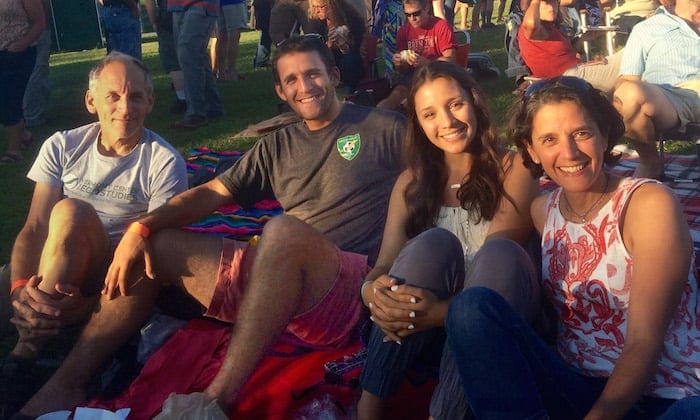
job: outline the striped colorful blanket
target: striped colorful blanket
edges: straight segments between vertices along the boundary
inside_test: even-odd
[[[211,215],[185,228],[193,232],[206,233],[241,240],[247,240],[252,236],[261,233],[263,225],[271,218],[282,213],[282,208],[276,200],[264,200],[257,203],[252,207],[244,209],[237,205],[231,205],[220,208]],[[202,171],[207,171],[213,174],[220,163],[225,160],[235,160],[241,157],[243,153],[238,151],[220,152],[214,152],[205,147],[199,147],[191,150],[187,158],[187,167],[188,173],[191,177]]]

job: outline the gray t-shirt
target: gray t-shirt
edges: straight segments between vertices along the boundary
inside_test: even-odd
[[[303,122],[296,123],[265,136],[230,169],[218,177],[229,190],[238,204],[246,207],[263,198],[277,197],[286,213],[308,223],[343,250],[368,255],[371,264],[375,262],[383,231],[390,193],[396,178],[402,169],[401,150],[405,133],[405,118],[396,113],[344,103],[340,114],[330,125],[315,131],[309,131]]]
[[[95,209],[110,236],[113,244],[117,243],[129,223],[160,206],[173,196],[187,189],[187,174],[184,160],[172,146],[154,132],[144,128],[139,144],[127,155],[122,157],[108,157],[99,153],[97,143],[100,133],[100,123],[93,123],[74,129],[55,133],[44,142],[36,159],[27,176],[31,180],[62,188],[64,197],[78,199],[90,203]]]

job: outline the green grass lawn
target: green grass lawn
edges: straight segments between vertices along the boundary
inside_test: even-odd
[[[153,111],[146,121],[146,126],[157,132],[174,145],[184,155],[194,146],[207,146],[215,150],[244,150],[251,146],[251,140],[232,140],[234,135],[249,125],[276,115],[278,99],[273,88],[270,69],[252,70],[252,60],[260,32],[253,31],[243,33],[238,68],[246,79],[235,83],[219,84],[219,90],[226,109],[226,115],[195,131],[185,131],[171,127],[178,117],[168,112],[175,95],[170,88],[169,77],[163,73],[158,57],[157,44],[152,36],[146,38],[143,47],[144,61],[153,73],[156,95],[156,103]],[[48,121],[44,126],[34,129],[35,143],[25,154],[25,160],[20,164],[0,166],[0,261],[0,265],[8,261],[13,241],[24,221],[29,207],[33,184],[24,177],[41,143],[56,130],[73,128],[95,120],[85,109],[84,100],[88,71],[105,53],[104,48],[95,50],[54,54],[51,58],[51,72],[52,94]],[[490,97],[491,106],[500,134],[504,132],[507,107],[513,99],[511,92],[515,87],[512,79],[502,76],[481,83]],[[497,28],[471,34],[472,50],[489,54],[500,69],[505,69],[506,57],[503,47],[504,26],[500,24]],[[670,143],[666,149],[670,152],[692,153],[690,145]],[[0,138],[0,146],[4,149],[6,140],[3,133]]]

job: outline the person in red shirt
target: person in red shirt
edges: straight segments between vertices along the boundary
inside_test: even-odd
[[[560,30],[558,16],[559,12],[560,0],[532,0],[523,17],[522,23],[518,30],[517,37],[521,55],[525,63],[531,71],[533,77],[540,78],[551,78],[563,75],[578,77],[587,81],[595,87],[608,95],[612,94],[619,70],[621,52],[614,53],[608,57],[592,60],[582,64],[578,51],[579,45],[586,39],[597,37],[602,32],[587,32],[572,43],[564,31]],[[566,0],[564,6],[568,6],[570,2]]]
[[[403,7],[407,22],[399,30],[397,34],[397,52],[393,56],[393,63],[400,76],[389,96],[377,104],[377,107],[395,109],[407,98],[412,75],[416,68],[436,59],[454,62],[456,61],[456,45],[452,28],[445,20],[432,15],[432,6],[430,0],[404,0]]]

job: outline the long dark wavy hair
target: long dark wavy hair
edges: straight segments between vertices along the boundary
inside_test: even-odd
[[[528,145],[532,145],[532,124],[535,115],[543,105],[559,103],[569,101],[577,104],[595,123],[603,136],[607,141],[607,146],[604,153],[604,164],[613,165],[621,158],[613,154],[612,150],[626,130],[623,118],[604,94],[584,80],[568,76],[563,76],[552,79],[539,81],[534,85],[535,91],[519,100],[514,103],[509,112],[511,116],[508,129],[508,136],[516,145],[519,149],[525,165],[535,177],[541,176],[544,172],[541,165],[534,163],[527,150]]]
[[[406,234],[410,238],[435,225],[440,208],[443,203],[443,193],[448,177],[443,151],[430,142],[420,125],[415,108],[415,97],[417,90],[427,82],[440,78],[452,79],[460,85],[474,109],[477,123],[475,135],[467,151],[475,157],[470,171],[462,181],[457,193],[461,206],[472,214],[479,215],[478,221],[493,219],[504,193],[502,178],[501,158],[504,156],[505,150],[495,134],[485,94],[476,82],[465,69],[449,62],[436,60],[416,70],[408,99],[408,129],[404,153],[406,164],[413,176],[406,189],[405,198],[408,209],[408,222],[406,226]]]

